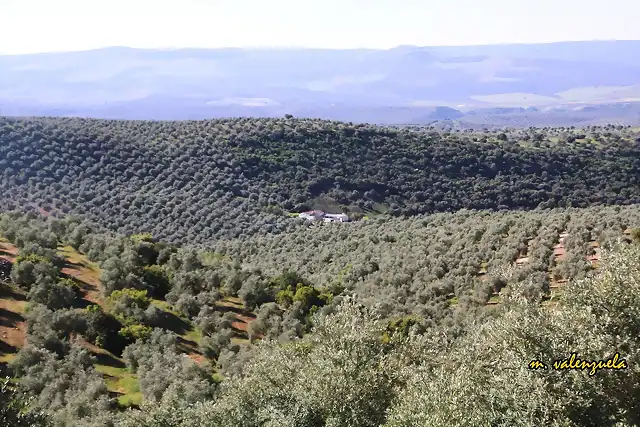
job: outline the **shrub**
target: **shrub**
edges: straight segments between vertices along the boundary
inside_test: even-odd
[[[121,322],[126,325],[143,322],[148,318],[145,313],[151,304],[151,300],[147,295],[147,290],[125,289],[115,291],[106,299],[106,305],[110,313],[114,316]]]
[[[17,285],[26,289],[30,289],[36,282],[52,282],[57,281],[58,277],[59,271],[54,265],[45,259],[34,255],[29,255],[29,256],[16,260],[11,272],[11,280]]]
[[[46,427],[50,425],[49,419],[44,412],[27,412],[28,405],[30,400],[25,394],[18,391],[10,383],[9,378],[0,379],[0,425],[10,427]]]
[[[149,288],[152,295],[157,298],[164,298],[169,290],[170,286],[168,275],[162,267],[157,265],[150,265],[143,268],[143,279]]]
[[[238,296],[244,301],[245,305],[248,309],[252,310],[264,303],[274,301],[274,297],[273,290],[264,281],[257,277],[253,276],[245,281],[238,292]]]
[[[290,287],[287,289],[279,291],[276,295],[276,301],[277,303],[285,308],[288,308],[293,302],[294,298],[294,294]]]
[[[78,298],[78,294],[79,290],[75,282],[66,279],[65,281],[51,282],[50,281],[37,284],[32,286],[28,294],[28,299],[33,302],[45,305],[48,308],[52,310],[57,310],[72,307]]]
[[[231,339],[234,335],[233,330],[229,329],[224,329],[207,336],[203,337],[201,341],[200,347],[203,353],[207,358],[215,360],[219,356],[221,351],[225,348],[231,343]]]
[[[106,349],[116,354],[120,354],[126,345],[126,341],[118,333],[123,326],[115,317],[110,314],[105,312],[99,305],[91,305],[85,308],[84,313],[87,323],[87,328],[85,334],[86,339],[98,346]]]
[[[131,324],[119,330],[118,334],[122,337],[128,340],[133,342],[139,339],[145,340],[149,338],[153,330],[151,327],[140,324]]]

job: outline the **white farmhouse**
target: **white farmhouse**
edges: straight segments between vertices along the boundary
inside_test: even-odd
[[[328,214],[322,211],[318,210],[304,212],[299,214],[299,217],[311,221],[337,222],[349,222],[349,217],[345,214]]]
[[[315,211],[311,211],[300,213],[299,217],[310,221],[321,220],[324,218],[325,214],[323,211],[317,210],[313,210]]]
[[[324,218],[326,222],[349,222],[349,217],[345,214],[325,214]]]

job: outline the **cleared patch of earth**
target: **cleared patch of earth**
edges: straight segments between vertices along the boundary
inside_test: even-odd
[[[7,354],[14,353],[24,345],[25,341],[27,327],[23,315],[26,304],[26,299],[25,295],[5,284],[0,284],[0,354]]]
[[[59,246],[58,253],[66,258],[66,264],[61,270],[62,275],[74,280],[80,285],[85,300],[91,303],[99,305],[105,304],[101,292],[100,278],[101,271],[97,264],[90,261],[85,255],[78,252],[70,246]]]
[[[18,254],[18,249],[12,244],[5,241],[0,241],[0,257],[7,260],[11,262],[15,262],[15,260]]]

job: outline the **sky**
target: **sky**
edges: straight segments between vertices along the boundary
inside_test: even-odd
[[[214,47],[241,47],[390,48],[402,45],[430,46],[523,43],[587,40],[640,40],[640,0],[339,0],[37,0],[0,0],[0,54],[16,54],[90,49],[111,46],[124,46],[144,48]]]

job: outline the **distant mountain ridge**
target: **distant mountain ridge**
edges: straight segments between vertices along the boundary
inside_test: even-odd
[[[285,114],[360,122],[424,124],[436,120],[488,120],[487,124],[504,122],[506,117],[522,114],[551,117],[551,121],[583,123],[595,120],[593,111],[574,109],[580,106],[594,106],[595,113],[612,121],[634,123],[640,119],[636,102],[640,101],[640,41],[596,41],[543,44],[446,47],[425,47],[403,46],[389,50],[267,49],[191,49],[157,50],[116,47],[79,52],[0,56],[0,115],[34,115],[79,116],[124,119],[197,119],[237,116],[281,116]],[[626,109],[603,107],[617,102],[632,106]]]

